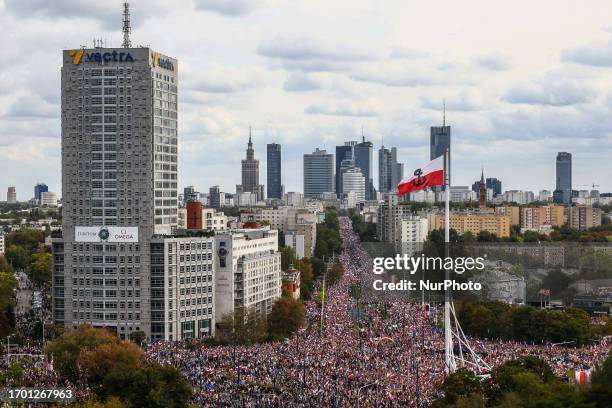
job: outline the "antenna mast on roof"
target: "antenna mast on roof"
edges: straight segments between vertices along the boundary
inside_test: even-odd
[[[130,23],[129,4],[128,2],[124,2],[123,21],[123,29],[122,27],[123,35],[123,39],[122,48],[130,48],[131,46],[130,35],[131,27]]]
[[[443,128],[445,125],[445,99],[443,99]]]

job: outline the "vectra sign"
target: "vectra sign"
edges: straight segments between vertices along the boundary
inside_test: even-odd
[[[121,51],[114,50],[109,52],[87,52],[83,49],[79,49],[77,50],[70,50],[69,55],[71,59],[72,64],[79,65],[82,61],[89,62],[95,62],[99,63],[106,62],[133,62],[134,60],[130,53]]]
[[[174,71],[174,67],[173,63],[170,59],[162,57],[161,57],[159,53],[155,52],[153,52],[152,57],[152,63],[153,67],[159,67],[172,71]]]

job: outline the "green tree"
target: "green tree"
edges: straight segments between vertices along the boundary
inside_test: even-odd
[[[338,262],[337,262],[330,268],[327,274],[327,281],[326,281],[329,286],[331,286],[338,282],[342,277],[344,274],[344,270],[342,266],[343,265]]]
[[[135,369],[123,364],[116,364],[105,377],[99,398],[105,399],[115,396],[128,403],[130,407],[155,408],[182,408],[188,406],[192,391],[181,372],[174,367],[151,364],[145,364]]]
[[[268,334],[270,339],[278,341],[289,337],[301,327],[304,325],[306,313],[303,303],[290,297],[280,297],[274,304],[267,320],[268,326]]]
[[[26,272],[30,280],[35,283],[40,285],[46,283],[51,283],[52,263],[52,257],[51,253],[45,252],[36,252],[31,255],[30,264],[27,269]]]
[[[480,381],[473,372],[465,368],[461,368],[454,373],[446,377],[441,387],[441,388],[444,393],[444,397],[438,404],[434,404],[433,407],[451,405],[457,403],[457,401],[464,398],[468,398],[476,394],[481,402],[482,400],[482,387]]]
[[[290,265],[295,265],[296,263],[296,257],[294,249],[291,247],[282,247],[280,248],[281,256],[281,269],[285,272],[288,268],[289,270]]]
[[[6,247],[5,254],[6,257],[11,264],[13,268],[20,269],[24,269],[29,265],[30,256],[26,248],[22,246],[14,245],[14,244]]]
[[[106,344],[117,344],[118,338],[105,329],[96,329],[87,325],[81,325],[74,329],[68,331],[47,345],[45,352],[53,357],[54,365],[55,370],[63,377],[75,383],[79,380],[79,369],[78,364],[80,353],[84,351],[94,350],[98,346]]]

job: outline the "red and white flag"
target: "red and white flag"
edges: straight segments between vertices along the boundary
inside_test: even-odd
[[[422,190],[428,187],[444,185],[444,155],[443,155],[436,158],[413,172],[413,175],[408,178],[403,179],[398,185],[398,192],[400,196],[413,191]]]

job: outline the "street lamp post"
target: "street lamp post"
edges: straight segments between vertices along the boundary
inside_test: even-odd
[[[360,404],[359,396],[362,389],[366,388],[370,386],[376,385],[376,383],[369,383],[359,388],[357,392],[357,408],[359,408]]]

